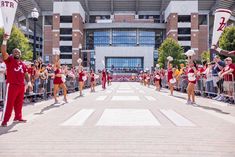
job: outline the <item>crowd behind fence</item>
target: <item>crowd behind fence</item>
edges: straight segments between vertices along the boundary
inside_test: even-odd
[[[53,88],[54,86],[53,81],[53,77],[48,77],[48,78],[44,80],[40,79],[37,79],[32,82],[33,86],[33,89],[32,89],[26,85],[25,86],[25,100],[24,98],[25,103],[37,102],[38,101],[48,99],[52,97],[53,95]],[[70,93],[78,91],[78,87],[79,85],[78,81],[78,77],[71,77],[67,76],[66,79],[65,83],[67,88],[68,93]],[[0,81],[0,107],[3,106],[4,101],[6,97],[6,80],[2,81]],[[85,81],[84,82],[84,88],[89,88],[90,86],[90,78],[88,77],[89,78]],[[101,83],[100,77],[98,78],[96,78],[96,85],[100,85]],[[62,94],[62,90],[58,93],[61,94]]]

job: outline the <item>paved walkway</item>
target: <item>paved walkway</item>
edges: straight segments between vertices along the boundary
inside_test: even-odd
[[[101,157],[203,157],[235,157],[235,107],[222,103],[198,97],[197,101],[200,106],[196,107],[190,105],[186,105],[185,94],[179,93],[175,93],[175,97],[169,96],[168,91],[156,92],[153,87],[144,87],[137,83],[115,83],[103,92],[99,86],[96,93],[91,93],[86,89],[84,97],[77,97],[78,93],[69,94],[70,102],[67,104],[62,104],[54,107],[53,100],[38,103],[24,107],[24,114],[26,119],[28,119],[28,123],[24,124],[11,124],[6,128],[0,128],[0,157]]]

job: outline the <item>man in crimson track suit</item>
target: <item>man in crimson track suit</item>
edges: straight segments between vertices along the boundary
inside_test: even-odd
[[[31,84],[29,81],[29,79],[26,66],[20,59],[21,55],[21,51],[18,49],[14,49],[12,53],[13,54],[9,56],[9,55],[6,50],[7,50],[7,37],[8,36],[4,35],[1,50],[2,55],[7,68],[7,81],[6,100],[4,106],[3,112],[2,119],[3,120],[1,125],[2,127],[6,127],[12,113],[13,108],[14,109],[15,115],[14,122],[20,123],[24,123],[27,121],[23,119],[22,118],[22,110],[24,95],[24,87],[25,89],[24,79],[25,77],[29,87]]]

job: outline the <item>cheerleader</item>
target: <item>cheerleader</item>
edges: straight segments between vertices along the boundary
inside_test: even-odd
[[[90,75],[91,91],[91,92],[95,92],[95,83],[96,85],[95,79],[95,75],[94,70],[91,70]]]
[[[83,90],[84,85],[84,81],[86,81],[86,76],[82,66],[81,65],[80,63],[78,70],[78,76],[79,86],[80,96],[83,96],[82,92]]]
[[[167,68],[168,78],[168,84],[170,91],[170,95],[173,96],[174,87],[173,84],[174,86],[174,81],[173,74],[172,63],[171,65],[169,60],[167,66],[168,70]]]
[[[147,82],[146,83],[148,86],[149,88],[150,86],[151,75],[148,73],[147,72],[146,78]]]
[[[196,75],[197,71],[195,66],[193,62],[194,61],[189,61],[188,66],[188,85],[187,89],[188,99],[186,104],[191,105],[189,104],[196,105],[195,100],[195,89],[196,79]]]
[[[62,71],[61,68],[60,60],[58,55],[55,56],[54,71],[55,71],[54,74],[54,88],[53,95],[54,93],[55,104],[58,104],[57,92],[58,93],[60,88],[64,89],[63,90],[64,97],[64,101],[65,103],[69,102],[67,100],[67,88],[65,84],[65,78],[66,80],[65,76]]]
[[[102,72],[102,87],[105,91],[106,87],[106,70],[105,68]]]
[[[160,86],[161,75],[159,70],[157,70],[155,71],[154,82],[156,87],[156,91],[160,91],[161,87]]]

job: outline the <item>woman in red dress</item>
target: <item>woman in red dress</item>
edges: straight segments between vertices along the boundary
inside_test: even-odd
[[[175,78],[173,78],[173,74],[172,63],[171,65],[169,60],[167,66],[168,68],[168,72],[167,70],[168,74],[168,84],[170,91],[170,95],[173,96],[174,87],[172,82],[170,81]]]
[[[82,95],[82,91],[84,86],[84,81],[86,81],[86,76],[84,70],[83,72],[83,68],[80,64],[79,66],[78,72],[78,76],[79,86],[80,96],[84,96]]]
[[[96,85],[95,79],[95,75],[94,70],[91,70],[90,75],[91,91],[91,92],[95,92],[95,83]]]
[[[54,77],[54,88],[53,95],[54,93],[55,104],[57,104],[58,103],[57,94],[60,88],[64,89],[63,90],[64,98],[64,100],[67,104],[67,88],[65,84],[65,76],[62,71],[61,68],[61,66],[59,56],[56,55],[55,57],[54,70],[55,71],[54,74],[55,74]]]

